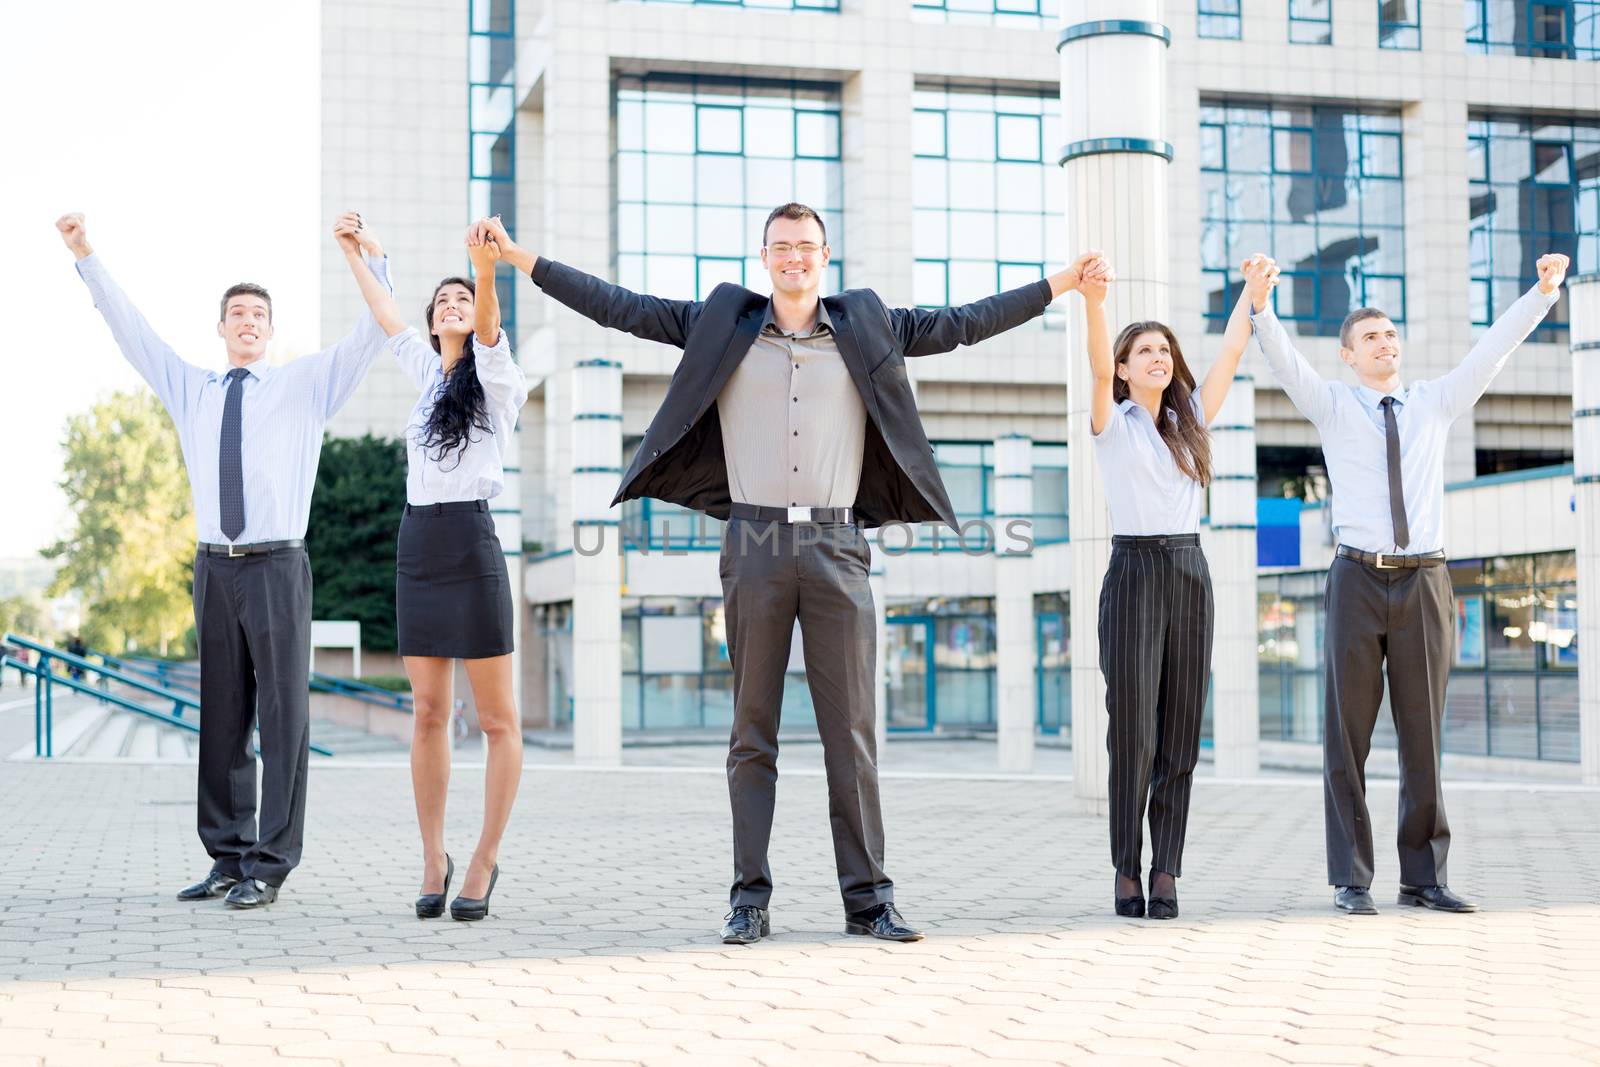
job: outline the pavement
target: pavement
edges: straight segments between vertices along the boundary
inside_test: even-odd
[[[172,894],[209,867],[195,836],[193,766],[126,762],[0,762],[0,1067],[69,1064],[481,1065],[516,1064],[777,1065],[920,1064],[1600,1064],[1600,792],[1571,786],[1447,782],[1453,889],[1483,905],[1479,914],[1449,915],[1395,906],[1394,783],[1373,783],[1380,916],[1362,919],[1334,913],[1323,872],[1320,782],[1312,775],[1197,781],[1177,921],[1124,920],[1111,915],[1112,878],[1103,816],[1078,813],[1062,775],[994,776],[992,744],[890,742],[883,756],[888,863],[902,911],[929,936],[908,946],[843,935],[817,746],[786,748],[773,841],[773,937],[751,948],[718,941],[730,871],[729,815],[721,752],[713,745],[630,751],[623,769],[584,769],[531,749],[488,921],[416,920],[411,905],[420,871],[408,771],[401,764],[316,761],[311,772],[305,857],[274,906],[254,913],[178,902]],[[453,774],[447,836],[459,867],[472,848],[481,804],[482,768],[462,764]]]

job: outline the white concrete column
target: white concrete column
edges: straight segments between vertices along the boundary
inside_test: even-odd
[[[621,641],[620,608],[621,576],[619,509],[609,506],[621,474],[622,370],[620,362],[599,359],[577,361],[573,366],[572,477],[574,560],[573,615],[574,754],[578,763],[615,765],[621,762]]]
[[[1033,763],[1037,704],[1036,681],[1037,645],[1031,567],[1033,541],[1030,526],[1011,527],[1014,522],[1029,523],[1034,512],[1032,440],[1024,434],[1009,434],[994,440],[995,515],[994,520],[997,664],[997,755],[1001,771],[1025,773],[1032,770]]]
[[[1577,570],[1578,587],[1579,699],[1580,759],[1584,784],[1600,786],[1600,650],[1600,561],[1600,274],[1586,274],[1569,280],[1570,336],[1573,365],[1574,451],[1574,495],[1578,519]]]
[[[1213,735],[1216,774],[1222,777],[1251,777],[1259,771],[1259,710],[1256,509],[1257,481],[1255,446],[1255,388],[1252,376],[1239,373],[1212,427],[1213,480],[1209,492],[1209,521],[1207,553],[1215,597],[1215,621],[1212,665]]]
[[[1168,166],[1173,152],[1165,132],[1167,48],[1171,33],[1161,22],[1159,0],[1063,0],[1059,38],[1063,130],[1067,141],[1058,156],[1064,171],[1068,255],[1092,248],[1103,249],[1118,273],[1106,307],[1113,326],[1135,320],[1168,318]],[[1097,597],[1110,553],[1110,529],[1099,473],[1094,463],[1089,423],[1091,379],[1084,342],[1081,302],[1074,296],[1068,331],[1069,509],[1072,550],[1070,601],[1072,645],[1072,745],[1074,753],[1074,793],[1087,808],[1104,811],[1107,785],[1105,688],[1098,664]]]
[[[523,672],[523,618],[527,609],[523,585],[523,562],[522,477],[520,467],[521,444],[520,423],[515,428],[508,453],[512,463],[504,468],[504,486],[500,495],[490,502],[490,513],[505,558],[513,606],[513,650],[511,660],[514,698],[519,712],[526,706],[526,695],[522,692]]]

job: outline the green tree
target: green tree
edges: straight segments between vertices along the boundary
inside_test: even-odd
[[[48,613],[44,604],[37,595],[27,593],[0,598],[0,635],[9,632],[39,640],[49,640],[55,635],[46,631],[50,626]]]
[[[131,645],[165,654],[192,627],[191,593],[195,531],[190,494],[176,430],[156,397],[144,390],[113,394],[67,422],[62,488],[75,521],[74,533],[44,550],[42,555],[60,562],[50,591],[54,596],[74,589],[84,598],[84,640],[95,648],[121,652]]]
[[[311,508],[307,539],[314,584],[314,618],[358,621],[362,624],[362,646],[375,651],[394,651],[397,647],[394,600],[396,537],[406,498],[406,459],[403,441],[366,435],[360,438],[329,438],[324,442]]]

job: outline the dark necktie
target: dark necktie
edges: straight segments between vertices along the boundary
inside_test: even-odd
[[[1403,550],[1409,544],[1409,531],[1403,495],[1399,435],[1393,397],[1384,397],[1381,403],[1384,413],[1389,497],[1395,544]]]
[[[221,427],[219,461],[219,495],[221,528],[228,540],[233,541],[241,534],[245,526],[242,466],[242,443],[241,420],[242,383],[249,372],[243,368],[232,368],[227,375],[228,384]]]

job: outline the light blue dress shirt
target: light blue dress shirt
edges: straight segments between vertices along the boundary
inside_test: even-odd
[[[1198,533],[1204,491],[1198,482],[1182,472],[1147,409],[1129,398],[1115,405],[1100,433],[1092,435],[1114,535],[1142,536]],[[1191,396],[1191,404],[1202,426],[1206,422],[1197,389]],[[1167,412],[1169,418],[1176,419],[1175,413]]]
[[[269,366],[264,358],[248,366],[241,401],[242,465],[246,525],[235,543],[242,544],[304,538],[325,425],[349,398],[387,339],[371,314],[366,312],[351,333],[329,348],[281,366]],[[219,463],[221,424],[227,386],[226,371],[207,370],[182,360],[154,331],[109,274],[97,254],[77,261],[78,270],[125,357],[158,395],[176,425],[191,486],[198,539],[204,543],[229,544],[220,526]],[[385,260],[367,261],[374,274],[392,290]]]
[[[1365,386],[1326,381],[1296,350],[1271,307],[1251,316],[1254,338],[1275,379],[1298,408],[1319,432],[1332,489],[1332,526],[1340,543],[1367,552],[1422,554],[1444,549],[1444,457],[1450,424],[1471,409],[1503,367],[1512,351],[1528,336],[1558,299],[1560,290],[1545,296],[1536,286],[1523,295],[1487,330],[1459,366],[1437,379],[1416,382],[1387,395]],[[1410,539],[1403,550],[1396,544],[1390,507],[1385,429],[1381,400],[1392,394],[1400,445],[1402,486]]]

